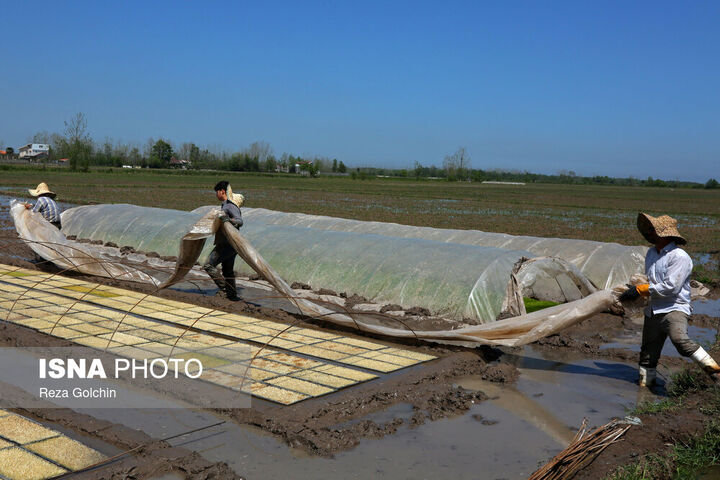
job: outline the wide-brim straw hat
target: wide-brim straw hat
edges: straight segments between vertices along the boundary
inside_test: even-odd
[[[676,244],[683,245],[688,242],[679,232],[677,228],[677,220],[667,215],[656,217],[643,213],[639,213],[637,219],[637,226],[639,231],[648,242],[654,244],[657,238],[673,238]]]
[[[241,194],[236,194],[232,192],[232,188],[229,184],[226,190],[226,194],[229,201],[233,203],[238,207],[242,207],[244,203],[244,196]]]
[[[36,189],[28,189],[28,191],[32,196],[37,197],[41,195],[46,194],[53,198],[57,197],[55,193],[51,191],[46,183],[43,182],[38,185]]]

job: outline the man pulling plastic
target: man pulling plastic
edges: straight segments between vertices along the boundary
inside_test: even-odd
[[[208,274],[219,288],[218,294],[224,294],[230,300],[238,300],[234,271],[234,264],[237,253],[234,248],[230,245],[226,236],[221,228],[215,234],[214,247],[203,267]],[[244,196],[233,193],[228,181],[219,181],[214,188],[218,200],[222,202],[220,218],[224,222],[228,222],[238,230],[243,224],[240,208],[244,202]],[[222,264],[222,275],[217,269],[218,264]]]
[[[688,320],[691,310],[690,276],[693,266],[690,256],[682,249],[677,246],[688,243],[677,230],[677,220],[666,215],[654,217],[640,212],[637,219],[638,229],[645,239],[653,245],[646,254],[645,269],[649,284],[632,285],[618,297],[622,301],[632,300],[641,296],[649,298],[649,304],[645,311],[639,366],[639,386],[650,386],[656,381],[656,369],[665,340],[669,336],[673,344],[682,356],[691,358],[702,366],[703,370],[709,374],[715,383],[720,383],[720,367],[706,351],[687,336]]]

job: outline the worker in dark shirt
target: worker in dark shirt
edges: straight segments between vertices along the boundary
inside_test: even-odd
[[[203,268],[219,288],[219,295],[224,295],[231,300],[238,300],[234,270],[234,263],[237,253],[230,244],[222,228],[216,232],[213,248]],[[233,194],[228,181],[219,181],[214,188],[218,200],[222,202],[220,218],[224,222],[228,222],[238,230],[243,224],[240,208],[243,201],[242,195]],[[222,275],[217,268],[218,264],[222,264]]]

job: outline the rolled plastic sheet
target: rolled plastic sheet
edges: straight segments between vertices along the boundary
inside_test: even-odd
[[[50,261],[63,270],[76,271],[87,274],[160,285],[163,281],[131,265],[123,264],[115,257],[106,256],[97,246],[84,244],[68,240],[63,233],[50,223],[40,214],[25,208],[24,204],[12,199],[10,206],[10,212],[20,239],[26,243],[30,249],[43,259]]]
[[[376,234],[391,237],[411,238],[431,240],[441,242],[480,246],[531,252],[532,256],[560,258],[572,264],[599,289],[609,288],[644,270],[644,260],[647,247],[639,246],[627,246],[614,243],[597,242],[585,240],[520,236],[474,230],[445,229],[404,225],[391,223],[364,221],[324,216],[281,212],[258,208],[243,208],[243,214],[249,224],[283,225],[311,229]],[[210,207],[201,207],[194,212],[201,213]]]

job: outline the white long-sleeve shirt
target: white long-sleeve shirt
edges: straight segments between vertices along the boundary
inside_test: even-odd
[[[692,258],[672,241],[659,252],[653,246],[647,251],[645,262],[645,270],[649,281],[650,303],[646,310],[647,315],[666,313],[673,311],[682,311],[690,316],[692,310],[691,301],[690,277],[693,267]]]

